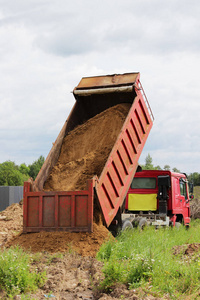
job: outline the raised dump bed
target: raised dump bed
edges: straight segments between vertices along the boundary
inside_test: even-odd
[[[37,232],[42,230],[51,231],[57,230],[70,231],[92,231],[94,209],[101,212],[104,224],[109,227],[113,220],[121,221],[121,207],[123,206],[125,197],[138,165],[138,160],[144,146],[153,123],[153,116],[141,85],[139,72],[120,75],[111,75],[83,78],[73,92],[76,102],[35,181],[24,183],[24,232]]]

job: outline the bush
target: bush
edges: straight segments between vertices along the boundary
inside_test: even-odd
[[[0,185],[5,186],[22,186],[25,180],[26,180],[30,177],[29,176],[20,172],[17,165],[14,164],[16,163],[9,161],[3,162],[5,163],[0,164]]]
[[[4,250],[0,256],[0,288],[6,292],[8,296],[12,296],[17,294],[35,290],[38,287],[43,285],[46,277],[44,272],[42,273],[30,272],[29,265],[29,257],[21,248],[15,247],[17,248],[11,248],[8,250]]]

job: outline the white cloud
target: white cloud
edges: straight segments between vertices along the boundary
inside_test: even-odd
[[[75,100],[71,92],[83,76],[140,71],[142,84],[152,107],[155,118],[154,125],[142,155],[141,162],[149,152],[155,164],[163,166],[167,164],[187,172],[198,171],[199,152],[200,146],[198,118],[200,109],[199,97],[200,93],[199,79],[200,55],[199,19],[200,5],[198,0],[185,1],[171,0],[164,3],[158,0],[88,1],[73,0],[73,2],[45,0],[14,1],[0,1],[0,81],[0,162],[10,159],[18,163],[24,162],[30,163],[41,155],[47,155],[53,142],[58,134],[70,111]]]

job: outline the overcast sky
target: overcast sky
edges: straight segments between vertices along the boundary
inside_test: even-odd
[[[75,0],[71,1],[63,0],[0,0],[0,163],[9,160],[21,165],[24,161],[27,165],[38,159],[39,155],[47,156],[75,101],[71,92],[83,76],[90,76],[131,72],[140,72],[142,84],[153,111],[155,119],[153,127],[139,162],[143,164],[148,153],[153,157],[153,164],[163,167],[167,164],[184,172],[200,172],[200,82],[200,0],[170,0],[166,1],[156,0]]]

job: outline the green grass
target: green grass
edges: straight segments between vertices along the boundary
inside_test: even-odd
[[[177,245],[181,245],[200,242],[200,219],[192,222],[190,229],[186,230],[183,226],[179,229],[173,228],[169,228],[156,230],[152,226],[142,231],[137,229],[124,231],[118,236],[116,241],[111,240],[102,246],[97,256],[98,259],[104,261],[104,267],[103,271],[106,279],[101,283],[101,289],[108,291],[117,283],[121,282],[125,284],[131,289],[141,287],[159,295],[168,294],[173,299],[180,299],[181,295],[185,294],[189,295],[200,290],[199,286],[200,274],[200,258],[197,252],[191,259],[184,254],[173,255],[173,247]]]
[[[46,276],[45,277],[45,272],[42,273],[30,272],[29,264],[30,260],[30,256],[18,247],[14,248],[11,248],[2,252],[0,256],[0,290],[4,290],[8,297],[12,298],[13,296],[18,294],[36,290],[36,289],[44,284]]]

